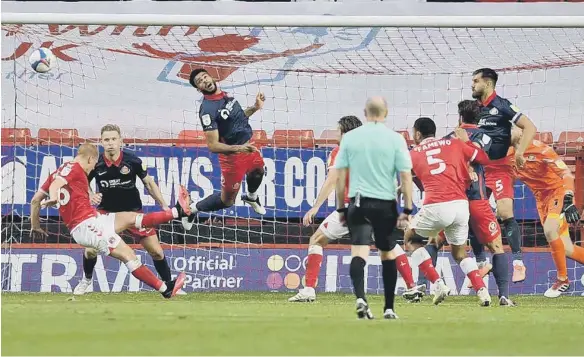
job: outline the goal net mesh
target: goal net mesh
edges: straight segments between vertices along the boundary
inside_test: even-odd
[[[255,27],[10,25],[4,24],[2,34],[2,291],[71,292],[83,274],[81,252],[61,223],[56,210],[41,210],[42,226],[50,236],[36,241],[30,237],[30,199],[51,171],[74,156],[77,145],[86,140],[98,142],[101,126],[111,123],[121,126],[126,150],[135,151],[159,185],[167,202],[173,204],[179,183],[187,187],[194,202],[220,189],[221,177],[217,156],[208,152],[200,137],[198,111],[201,95],[187,83],[191,69],[203,67],[244,107],[252,105],[258,91],[266,95],[265,107],[249,119],[265,159],[267,173],[258,195],[268,214],[260,218],[238,198],[234,207],[200,218],[192,232],[185,232],[177,222],[158,227],[159,236],[174,274],[181,269],[188,273],[186,292],[255,290],[290,291],[303,286],[308,239],[325,216],[334,210],[334,195],[322,205],[313,226],[302,227],[301,218],[312,206],[326,175],[327,157],[333,147],[337,120],[346,114],[361,117],[366,97],[383,94],[389,104],[388,127],[409,133],[415,119],[424,115],[436,120],[440,136],[449,133],[458,123],[457,102],[470,97],[471,74],[476,68],[489,67],[499,71],[498,93],[522,109],[536,124],[544,139],[551,141],[575,171],[584,125],[584,28],[313,28],[303,27],[273,28]],[[512,293],[541,294],[556,276],[530,191],[517,181],[515,189],[515,214],[521,225],[528,280],[512,287]],[[320,275],[317,290],[350,292],[348,239],[340,239],[326,247]],[[138,291],[144,289],[114,258],[99,257],[93,280],[95,292]],[[436,264],[455,293],[469,293],[462,273],[445,250]],[[38,47],[49,47],[58,59],[50,72],[43,74],[32,71],[27,57]],[[372,254],[367,271],[368,292],[383,291],[379,261]],[[584,268],[570,261],[568,265],[570,279],[575,281],[572,293],[583,294]],[[152,259],[136,240],[126,235],[127,242],[134,244],[143,262],[154,270]],[[159,209],[138,181],[145,212]],[[570,231],[574,240],[582,239],[576,226]],[[419,206],[422,195],[418,192],[414,201]],[[577,174],[582,190],[583,174]],[[496,289],[491,277],[490,289]]]

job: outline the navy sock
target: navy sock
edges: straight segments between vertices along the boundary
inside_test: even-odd
[[[477,262],[477,263],[486,261],[486,256],[485,252],[484,247],[478,240],[476,236],[472,230],[469,230],[469,237],[474,256]]]
[[[155,268],[159,275],[162,281],[166,282],[170,282],[172,280],[170,268],[166,259],[164,256],[162,260],[154,260],[153,258],[153,261]]]
[[[92,279],[93,272],[96,264],[97,262],[97,257],[91,258],[87,258],[84,253],[83,256],[83,266],[84,274],[87,279]]]
[[[196,204],[197,211],[202,212],[210,212],[217,211],[221,209],[228,208],[228,206],[221,199],[221,193],[217,192],[207,197],[201,201]]]
[[[350,275],[353,285],[355,295],[357,298],[361,298],[365,300],[364,275],[364,268],[367,262],[362,258],[357,256],[352,258],[350,265]]]
[[[521,238],[519,226],[517,222],[514,217],[507,219],[503,221],[503,234],[507,239],[512,251],[514,261],[515,260],[522,260],[521,245]]]
[[[249,193],[255,193],[258,189],[263,179],[264,175],[264,171],[262,170],[254,170],[246,175],[247,191]]]
[[[509,288],[508,284],[509,280],[508,263],[507,259],[506,254],[496,254],[492,256],[493,272],[494,277],[499,291],[499,297],[504,296],[509,298]]]
[[[383,260],[382,263],[382,276],[384,285],[385,305],[384,310],[390,309],[394,309],[395,292],[397,280],[397,266],[395,260]]]

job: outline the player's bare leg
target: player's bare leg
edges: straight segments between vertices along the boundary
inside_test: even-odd
[[[526,276],[526,268],[522,260],[521,245],[521,235],[519,226],[514,217],[513,208],[513,199],[509,198],[502,198],[497,201],[497,216],[501,219],[502,223],[501,227],[503,236],[507,237],[513,256],[513,275],[512,279],[513,283],[518,283],[524,281]]]
[[[92,284],[92,279],[94,268],[97,262],[97,257],[98,253],[95,249],[91,248],[85,248],[83,256],[83,276],[76,287],[74,288],[73,295],[84,295]]]
[[[434,294],[433,303],[436,305],[440,304],[450,293],[450,289],[444,282],[436,270],[431,256],[424,246],[418,245],[412,245],[411,243],[416,234],[414,229],[408,228],[404,234],[404,238],[406,249],[413,251],[411,255],[412,262],[418,266],[420,273],[424,275],[429,282],[434,285]]]
[[[250,205],[255,212],[261,215],[266,215],[266,210],[260,203],[257,193],[263,179],[265,173],[263,168],[258,168],[249,172],[246,176],[247,189],[247,193],[241,196],[242,201]]]
[[[312,302],[316,300],[316,296],[315,289],[318,275],[322,263],[323,255],[323,248],[327,246],[329,242],[329,240],[320,227],[310,238],[308,251],[308,255],[306,269],[306,276],[305,278],[306,284],[305,288],[299,290],[299,292],[294,296],[288,299],[289,302]]]
[[[491,302],[491,298],[482,278],[478,271],[478,267],[475,260],[467,256],[465,245],[451,245],[451,250],[453,258],[460,266],[462,270],[472,283],[475,290],[480,301],[481,306],[489,306]]]
[[[166,258],[164,254],[164,251],[156,234],[154,234],[147,237],[140,239],[140,243],[142,246],[148,253],[151,257],[155,268],[162,281],[168,283],[172,280],[171,271],[170,267]],[[177,291],[177,295],[186,295],[186,293],[181,289]]]
[[[185,273],[181,272],[178,276],[177,279],[166,283],[156,277],[157,276],[139,261],[133,249],[129,247],[126,243],[120,240],[117,246],[111,250],[110,255],[124,263],[133,276],[162,294],[166,298],[170,298],[176,295],[176,292],[183,286],[185,278]]]
[[[350,265],[350,275],[353,285],[356,298],[356,308],[358,319],[373,319],[374,317],[369,307],[365,297],[364,276],[364,269],[366,265],[366,262],[369,256],[369,245],[351,245],[351,253],[352,259]]]

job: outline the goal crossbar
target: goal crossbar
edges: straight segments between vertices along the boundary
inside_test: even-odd
[[[121,24],[134,25],[172,25],[225,26],[297,27],[437,27],[454,28],[458,27],[473,28],[539,28],[584,27],[584,16],[330,16],[320,15],[298,16],[272,15],[184,15],[152,14],[102,14],[36,13],[1,13],[1,20],[3,24],[28,24],[115,25]]]

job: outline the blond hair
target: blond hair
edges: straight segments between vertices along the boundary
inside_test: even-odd
[[[98,157],[99,153],[97,148],[94,144],[88,143],[84,143],[79,146],[79,148],[77,154],[77,156],[82,156],[87,158],[92,157]]]
[[[118,125],[112,124],[107,124],[101,128],[101,134],[99,135],[103,135],[104,132],[110,131],[114,131],[118,133],[121,137],[121,131]]]

